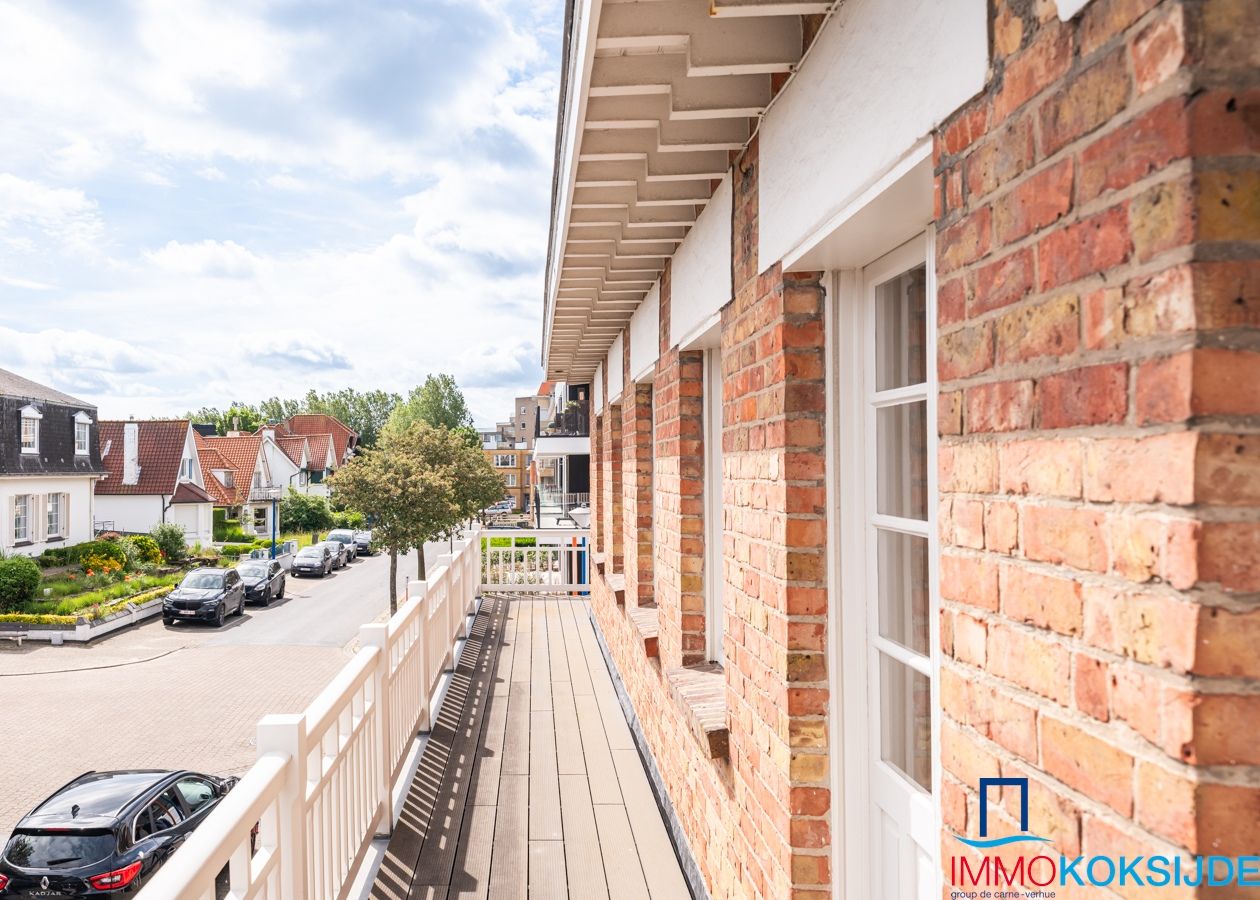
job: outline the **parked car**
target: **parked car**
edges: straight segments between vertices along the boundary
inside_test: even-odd
[[[349,560],[357,559],[358,549],[354,531],[350,529],[337,529],[329,532],[327,536],[327,541],[337,541],[345,546]]]
[[[239,615],[245,611],[245,586],[238,571],[234,569],[198,568],[189,572],[175,589],[163,599],[163,620],[168,626],[178,619],[186,618],[212,622],[221,628],[227,615]]]
[[[332,565],[333,569],[339,569],[346,566],[349,558],[349,552],[344,544],[337,541],[329,540],[325,540],[319,544],[327,548],[332,558]]]
[[[187,771],[134,770],[84,773],[58,790],[18,822],[0,858],[0,897],[132,896],[157,871],[239,780],[235,778],[223,778]]]
[[[290,573],[295,577],[303,575],[316,575],[323,577],[331,572],[333,565],[331,554],[325,544],[319,543],[300,549],[294,557]]]
[[[280,562],[276,560],[250,560],[240,562],[236,568],[244,584],[246,600],[260,603],[264,606],[269,605],[272,599],[283,599],[285,588],[285,572]]]
[[[355,532],[355,541],[360,555],[372,555],[374,551],[372,547],[372,530],[361,530]]]

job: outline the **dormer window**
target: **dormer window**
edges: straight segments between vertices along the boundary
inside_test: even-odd
[[[75,456],[85,456],[90,454],[90,427],[93,422],[85,412],[77,412],[74,418]]]
[[[37,454],[39,449],[39,423],[43,416],[33,405],[28,405],[20,410],[21,420],[21,453],[26,454]]]

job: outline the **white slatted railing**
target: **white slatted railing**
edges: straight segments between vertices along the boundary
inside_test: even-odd
[[[481,544],[481,591],[504,593],[579,592],[589,590],[589,531],[582,529],[544,529],[535,530],[504,529],[482,531],[479,536]]]
[[[442,555],[427,581],[411,583],[408,598],[387,623],[362,626],[361,649],[302,714],[266,716],[258,725],[258,760],[237,785],[143,889],[139,900],[213,900],[219,875],[227,868],[228,896],[237,900],[345,897],[375,835],[393,829],[391,795],[418,730],[428,730],[431,703],[443,671],[452,665],[455,646],[475,605],[481,567],[481,531],[472,530],[467,541],[456,541],[450,554]]]

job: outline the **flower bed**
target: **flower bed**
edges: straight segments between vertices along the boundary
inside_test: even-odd
[[[54,614],[18,613],[0,614],[0,624],[11,623],[38,626],[66,626],[73,627],[83,622],[101,620],[124,610],[129,606],[135,607],[159,599],[174,590],[175,583],[132,594],[103,605],[98,604],[87,607],[85,612],[78,614]]]
[[[182,578],[182,572],[178,571],[170,574],[130,576],[113,584],[101,588],[75,593],[56,593],[49,598],[38,597],[27,602],[16,612],[0,616],[0,621],[25,621],[31,617],[50,616],[58,620],[68,619],[72,622],[86,610],[96,607],[107,608],[120,607],[140,596],[160,590],[164,593],[169,592]],[[54,584],[45,583],[45,587],[55,588]]]

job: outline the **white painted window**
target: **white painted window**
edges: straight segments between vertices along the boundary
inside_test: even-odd
[[[724,646],[725,621],[724,598],[723,541],[724,528],[722,494],[722,396],[721,351],[716,348],[704,350],[702,395],[703,399],[704,457],[704,580],[707,659],[725,665]]]
[[[80,422],[75,422],[75,455],[88,455],[90,448],[90,427],[88,423]]]
[[[513,468],[517,465],[515,456],[511,454],[494,454],[494,466],[498,468]]]
[[[57,537],[65,537],[65,495],[58,493],[48,495],[46,499],[47,507],[47,526],[46,537],[50,538]]]
[[[30,515],[32,504],[32,495],[16,495],[13,500],[13,541],[22,542],[31,540],[31,524]]]
[[[517,487],[517,473],[513,472],[508,472],[503,475],[505,486],[510,487]]]
[[[21,410],[21,452],[25,454],[37,454],[39,447],[39,423],[42,416],[33,406],[27,406]]]
[[[935,564],[935,451],[934,283],[928,267],[928,237],[919,237],[857,272],[844,272],[838,277],[840,404],[838,490],[840,507],[842,692],[845,715],[844,851],[851,859],[870,860],[870,865],[846,866],[848,894],[886,900],[939,896],[937,855],[939,844],[936,697],[939,666]]]

